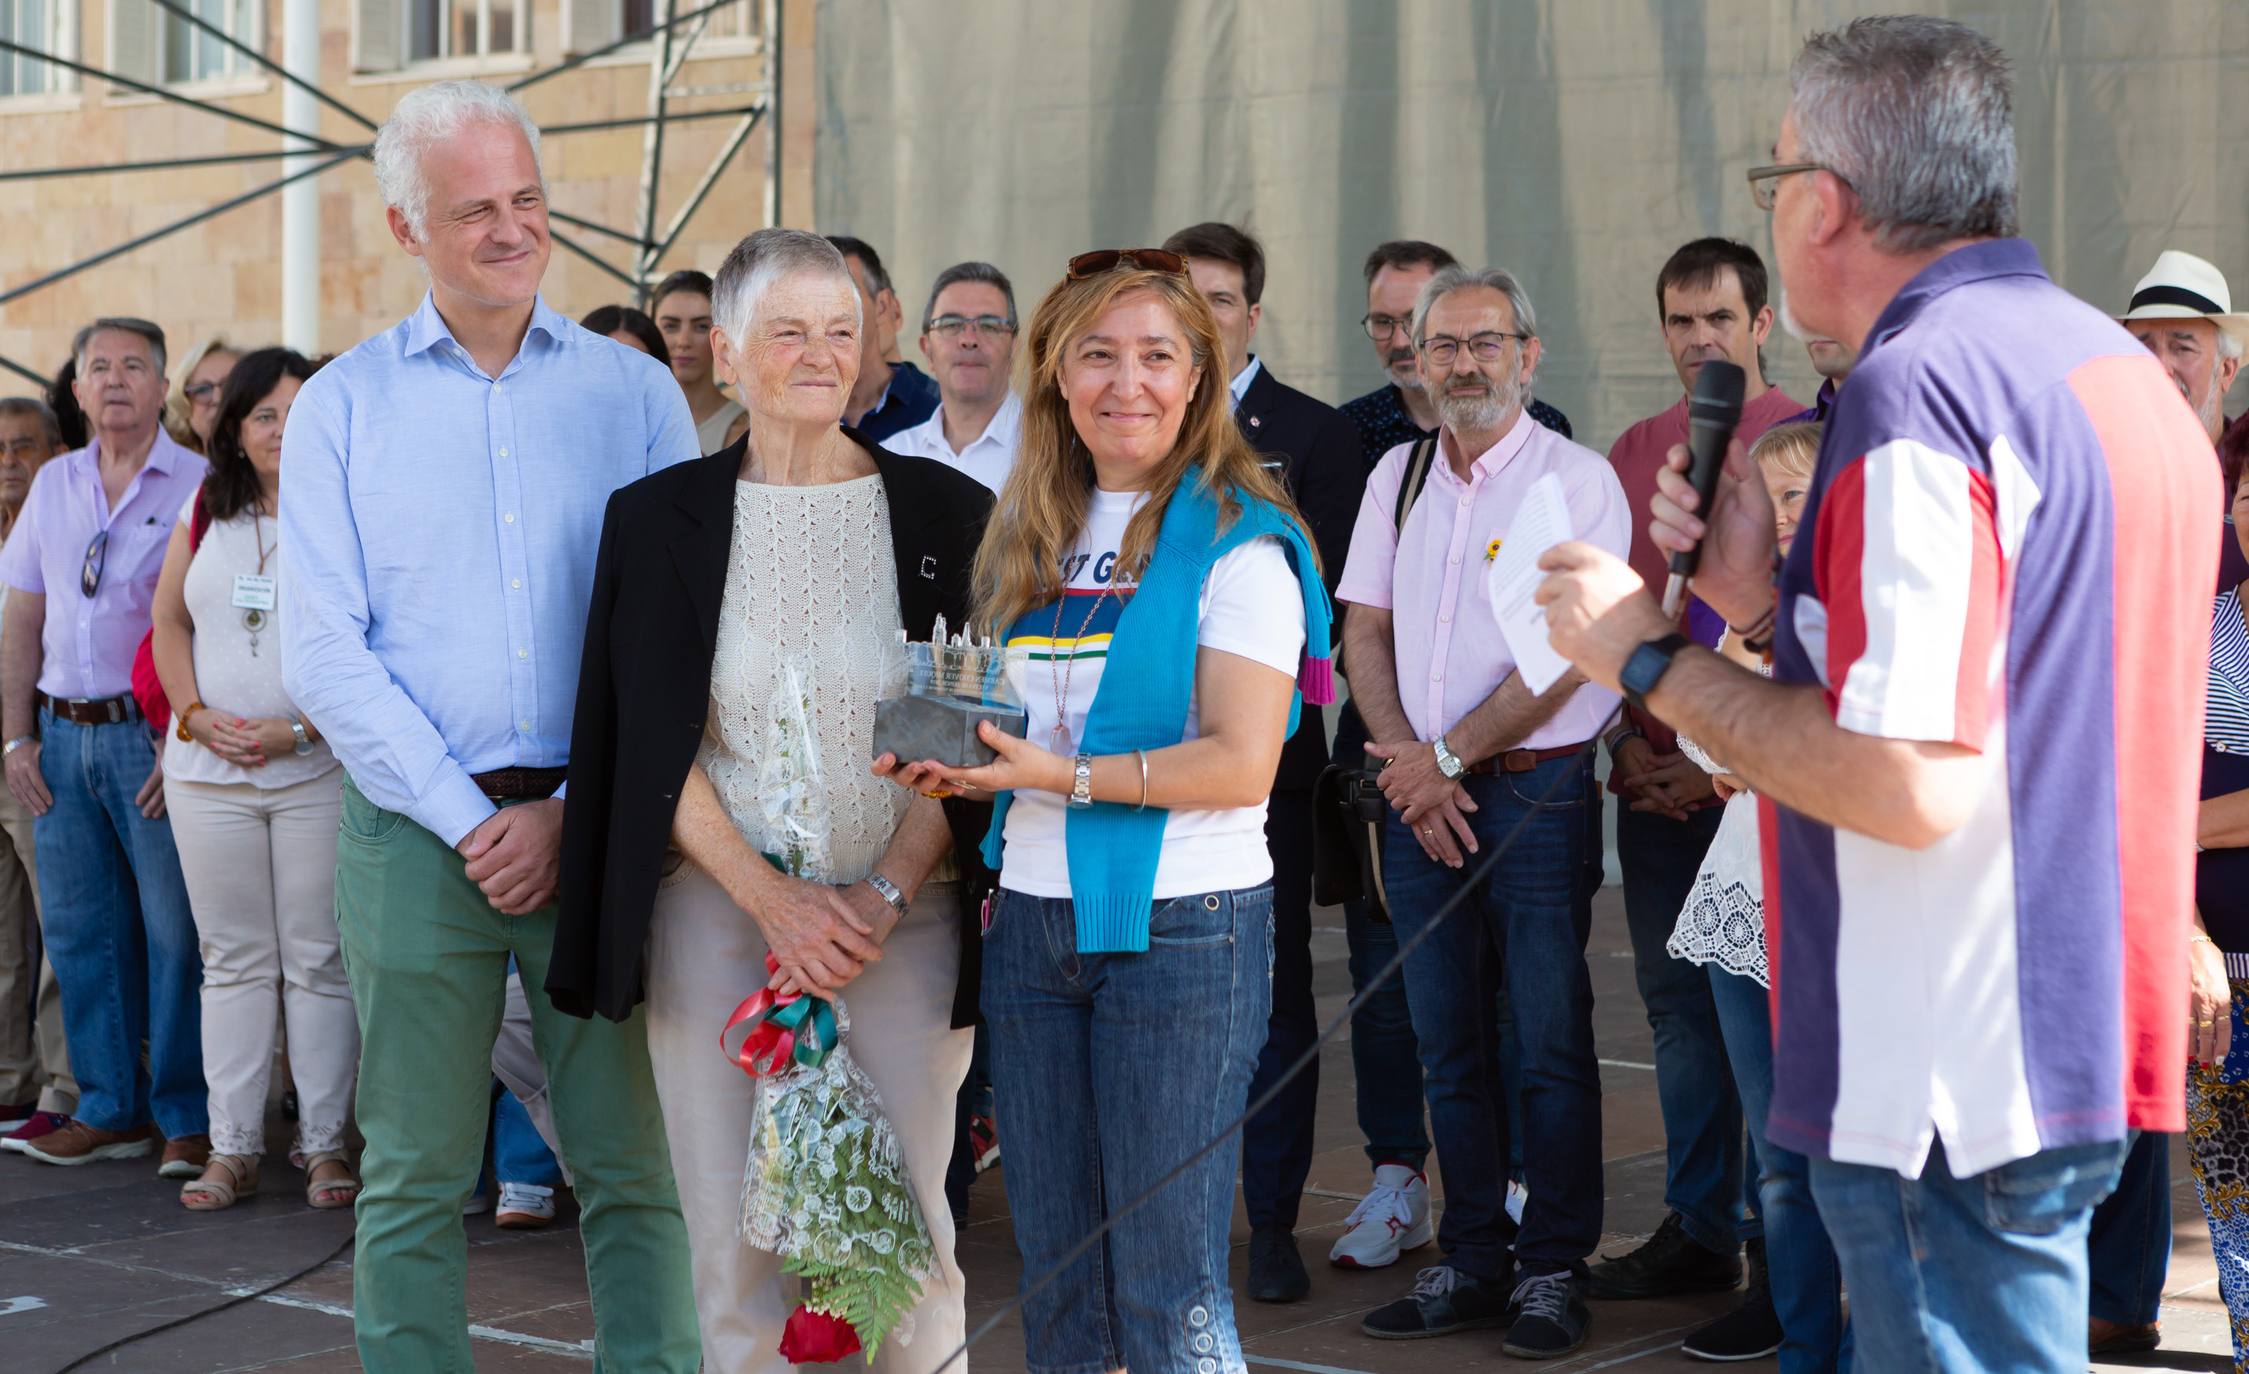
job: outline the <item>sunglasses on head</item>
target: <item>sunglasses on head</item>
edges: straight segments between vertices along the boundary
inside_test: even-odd
[[[1120,268],[1153,271],[1182,275],[1186,273],[1186,261],[1182,255],[1159,249],[1134,248],[1126,249],[1099,250],[1078,255],[1067,261],[1067,280],[1080,281]]]

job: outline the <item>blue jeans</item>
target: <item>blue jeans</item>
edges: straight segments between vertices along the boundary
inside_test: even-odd
[[[1371,1166],[1400,1163],[1419,1173],[1424,1169],[1430,1146],[1421,1067],[1402,973],[1389,979],[1351,1015],[1351,1038],[1356,1114]],[[1394,958],[1399,944],[1394,926],[1374,918],[1366,901],[1344,903],[1349,972],[1354,998],[1362,994],[1371,978]],[[1367,732],[1354,706],[1347,700],[1340,710],[1333,758],[1339,766],[1365,767]]]
[[[1598,1242],[1603,1208],[1600,1085],[1591,1023],[1592,995],[1584,954],[1590,927],[1590,894],[1583,880],[1590,760],[1581,755],[1547,762],[1524,774],[1471,775],[1462,781],[1479,809],[1468,817],[1483,852],[1458,871],[1429,859],[1394,811],[1385,830],[1384,875],[1399,940],[1411,941],[1519,820],[1525,828],[1478,889],[1407,958],[1405,973],[1446,1197],[1438,1238],[1448,1264],[1487,1281],[1503,1284],[1510,1273],[1509,1245],[1527,1273],[1575,1270]],[[1504,1208],[1512,1109],[1498,1083],[1494,1003],[1504,980],[1522,1054],[1521,1134],[1530,1200],[1518,1235]]]
[[[1687,1235],[1708,1249],[1726,1252],[1761,1233],[1761,1225],[1744,1213],[1745,1198],[1755,1187],[1755,1168],[1744,1156],[1742,1115],[1707,977],[1699,966],[1670,956],[1666,947],[1723,812],[1719,806],[1695,811],[1683,822],[1625,807],[1618,812],[1618,840],[1627,922],[1633,947],[1636,983],[1653,1033],[1658,1095],[1667,1148],[1666,1207],[1679,1215]]]
[[[2125,1159],[2115,1191],[2093,1211],[2089,1236],[2090,1316],[2123,1325],[2156,1323],[2171,1253],[2170,1136],[2159,1133],[2140,1133]]]
[[[553,1189],[562,1186],[562,1172],[559,1162],[535,1127],[521,1101],[504,1089],[498,1094],[493,1111],[492,1124],[493,1175],[500,1183],[527,1184]]]
[[[1757,1190],[1772,1299],[1784,1332],[1778,1363],[1782,1374],[1827,1374],[1852,1367],[1851,1340],[1842,1305],[1840,1265],[1812,1197],[1806,1157],[1771,1144],[1764,1134],[1773,1091],[1773,1050],[1768,991],[1753,980],[1711,964],[1706,971],[1759,1170]]]
[[[202,1066],[199,995],[201,968],[198,940],[169,822],[144,818],[133,798],[155,767],[156,756],[145,721],[83,726],[41,711],[41,772],[55,804],[33,824],[46,951],[62,994],[66,1037],[80,1092],[75,1117],[96,1129],[123,1132],[153,1121],[167,1138],[208,1133],[208,1100]]]
[[[1930,1371],[2005,1370],[2012,1374],[2081,1374],[2086,1367],[2087,1235],[2092,1208],[2114,1187],[2126,1149],[2124,1141],[2054,1148],[1962,1180],[1953,1176],[1940,1140],[1915,1181],[1882,1167],[1810,1159],[1812,1191],[1842,1264],[1860,1366],[1890,1374]]]
[[[1240,1117],[1270,1012],[1272,891],[1264,886],[1166,899],[1154,904],[1146,953],[1080,954],[1071,901],[1001,891],[985,941],[982,989],[1011,1207],[1025,1285],[1047,1274],[1110,1214],[1146,1191]],[[1227,1270],[1237,1151],[1224,1141],[1025,1301],[1023,1312],[1027,1367],[1036,1374],[1097,1374],[1127,1366],[1137,1374],[1241,1374],[1244,1369]]]

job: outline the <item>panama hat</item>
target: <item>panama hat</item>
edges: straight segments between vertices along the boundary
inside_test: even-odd
[[[2165,319],[2206,319],[2249,348],[2249,314],[2233,313],[2227,281],[2220,270],[2203,258],[2178,250],[2161,251],[2152,269],[2137,283],[2122,321]]]

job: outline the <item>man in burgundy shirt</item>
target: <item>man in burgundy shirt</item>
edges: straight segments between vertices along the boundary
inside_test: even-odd
[[[1613,789],[1626,801],[1618,813],[1617,839],[1639,991],[1655,1034],[1655,1059],[1667,1147],[1666,1220],[1642,1247],[1592,1268],[1591,1296],[1624,1299],[1733,1289],[1741,1277],[1741,1241],[1760,1242],[1754,1222],[1744,1223],[1745,1173],[1742,1118],[1704,970],[1670,956],[1665,946],[1721,815],[1707,774],[1678,751],[1673,733],[1636,711],[1610,735]],[[1663,339],[1683,388],[1677,404],[1626,429],[1608,454],[1634,513],[1630,563],[1649,585],[1662,586],[1668,558],[1646,536],[1649,505],[1666,452],[1687,438],[1687,398],[1704,363],[1726,361],[1743,368],[1746,384],[1738,435],[1744,445],[1804,408],[1765,380],[1761,350],[1775,323],[1763,261],[1747,245],[1721,238],[1703,238],[1680,247],[1663,266],[1655,286]],[[1688,633],[1705,645],[1714,643],[1723,624],[1705,607],[1689,603]]]

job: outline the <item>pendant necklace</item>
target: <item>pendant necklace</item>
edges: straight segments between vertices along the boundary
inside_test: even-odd
[[[268,613],[263,609],[253,607],[242,611],[241,622],[249,635],[249,645],[252,656],[257,658],[261,633],[268,622]],[[278,546],[278,530],[274,546],[264,543],[262,531],[262,514],[253,506],[253,537],[258,551],[257,572],[261,577],[265,572],[268,560]]]
[[[1077,649],[1091,622],[1108,595],[1110,588],[1104,585],[1087,612],[1071,642],[1071,656],[1058,671],[1054,666],[1054,656],[1059,655],[1062,612],[1067,590],[1066,585],[1056,603],[1055,618],[1050,645],[1050,676],[1055,690],[1055,723],[1052,733],[1054,752],[1067,757],[1073,753],[1071,733],[1068,726],[1067,705]]]

